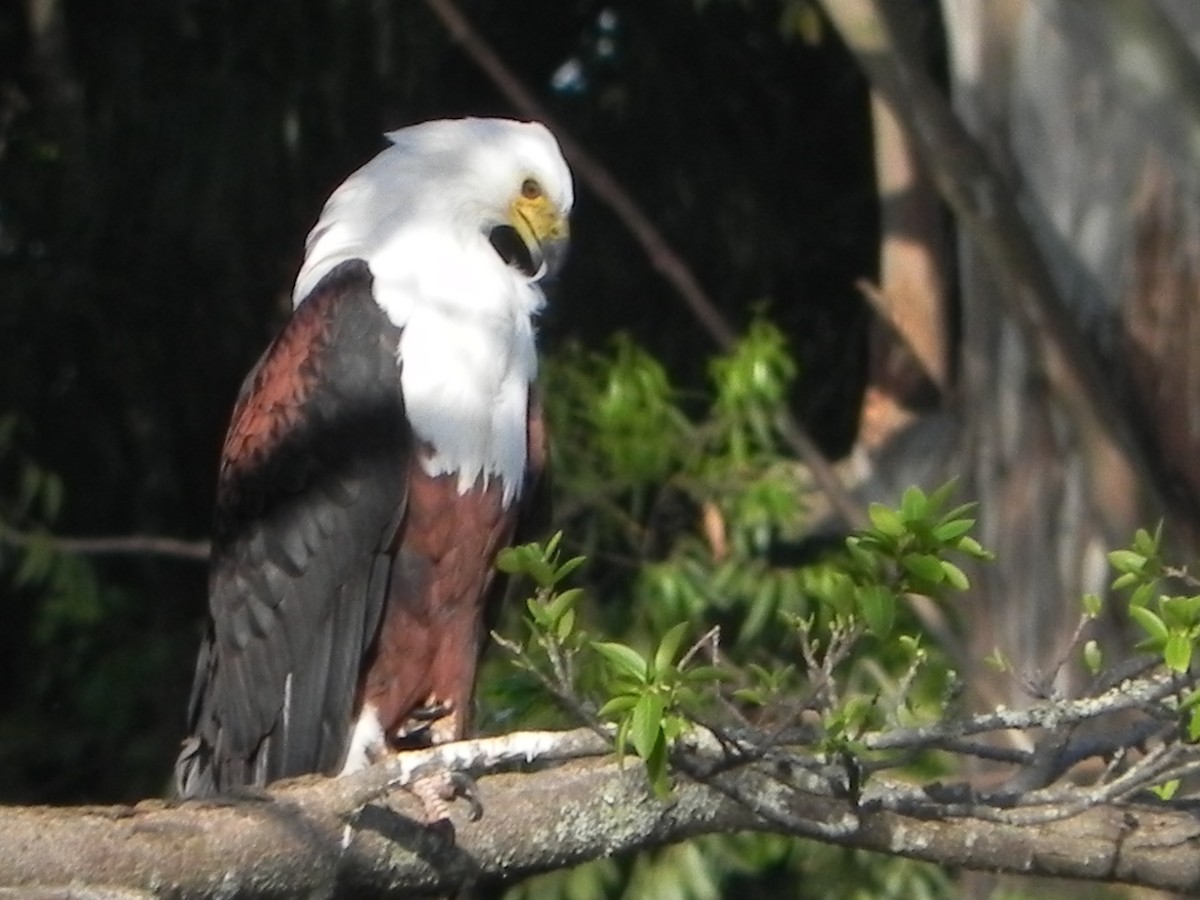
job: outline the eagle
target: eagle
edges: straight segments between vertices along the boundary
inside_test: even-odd
[[[544,287],[562,264],[573,200],[572,177],[552,132],[537,122],[470,118],[427,122],[388,133],[389,145],[332,192],[307,240],[288,321],[243,382],[226,436],[219,469],[208,587],[208,614],[187,713],[189,733],[175,767],[177,791],[182,798],[203,797],[306,773],[346,774],[404,748],[461,739],[469,728],[477,662],[504,585],[493,569],[498,551],[517,540],[536,510],[548,450],[536,380],[535,317],[545,304]]]

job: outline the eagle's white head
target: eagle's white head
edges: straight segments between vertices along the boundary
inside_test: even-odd
[[[347,259],[366,259],[377,281],[377,298],[397,324],[404,325],[409,299],[388,294],[403,289],[415,272],[445,302],[468,302],[478,309],[499,281],[504,289],[513,277],[530,286],[559,265],[568,231],[567,221],[574,199],[570,173],[552,133],[539,123],[497,119],[469,118],[431,121],[388,133],[391,145],[348,178],[330,197],[307,241],[305,257],[292,298],[298,306],[325,274]],[[531,295],[540,306],[540,290],[519,291]],[[471,283],[463,283],[464,265]]]
[[[391,320],[403,329],[400,342],[401,380],[407,414],[416,436],[433,450],[422,462],[429,475],[456,474],[460,492],[499,477],[507,504],[520,491],[525,472],[527,399],[537,368],[532,319],[545,302],[540,283],[561,263],[574,198],[570,173],[555,139],[541,123],[469,118],[426,122],[387,134],[391,145],[348,178],[330,197],[308,241],[292,299],[299,306],[326,273],[348,259],[365,259],[374,277],[373,296]]]

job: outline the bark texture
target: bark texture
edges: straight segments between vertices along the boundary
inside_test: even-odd
[[[173,805],[155,800],[117,808],[11,808],[0,812],[0,887],[27,896],[128,897],[395,897],[452,890],[471,884],[513,878],[560,866],[707,833],[747,830],[788,834],[951,865],[1024,874],[1125,882],[1192,894],[1200,894],[1200,821],[1188,810],[1129,805],[1095,807],[1076,816],[1039,822],[999,823],[985,806],[974,811],[959,793],[940,800],[936,789],[915,793],[911,785],[874,780],[858,799],[825,790],[811,772],[760,761],[732,767],[714,766],[712,752],[695,750],[680,760],[693,775],[679,777],[673,797],[655,798],[637,762],[617,763],[603,753],[604,740],[585,732],[531,733],[457,744],[343,779],[303,779],[251,797]],[[418,823],[418,804],[401,788],[388,788],[446,764],[484,769],[543,766],[535,771],[499,771],[477,779],[485,814],[477,823],[455,818],[455,834]]]

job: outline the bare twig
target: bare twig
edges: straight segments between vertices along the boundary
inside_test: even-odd
[[[1059,728],[1098,718],[1102,715],[1129,710],[1145,710],[1196,681],[1182,682],[1174,676],[1161,675],[1121,684],[1097,696],[1068,701],[1064,700],[1043,702],[1022,710],[996,709],[970,718],[941,722],[912,729],[893,729],[866,735],[862,742],[872,750],[901,749],[990,732],[1039,728]]]
[[[77,537],[20,531],[0,522],[0,544],[28,548],[42,542],[48,542],[57,551],[70,554],[91,555],[154,555],[199,562],[208,562],[210,550],[209,542],[201,540],[188,540],[148,535],[134,535],[114,537]]]
[[[710,664],[715,666],[720,663],[719,652],[721,629],[720,625],[715,625],[693,643],[680,660],[677,666],[680,670],[684,669],[700,650],[707,650]]]
[[[561,661],[561,653],[546,648],[554,671],[554,678],[550,677],[530,659],[527,651],[518,643],[508,639],[494,631],[490,635],[494,642],[512,656],[516,665],[533,675],[541,685],[562,707],[596,734],[601,735],[607,734],[607,726],[596,717],[596,711],[577,696],[571,676],[561,664],[555,662],[556,655]]]

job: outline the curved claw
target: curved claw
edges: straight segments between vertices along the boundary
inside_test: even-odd
[[[468,819],[473,822],[478,821],[483,817],[484,808],[479,796],[478,788],[473,778],[464,772],[454,771],[449,774],[456,796],[466,800],[469,805]]]
[[[470,821],[477,821],[483,816],[483,809],[474,780],[464,772],[447,770],[415,780],[408,789],[421,803],[423,809],[425,824],[429,826],[436,826],[449,820],[450,803],[460,797],[466,800],[469,805],[468,817]]]

